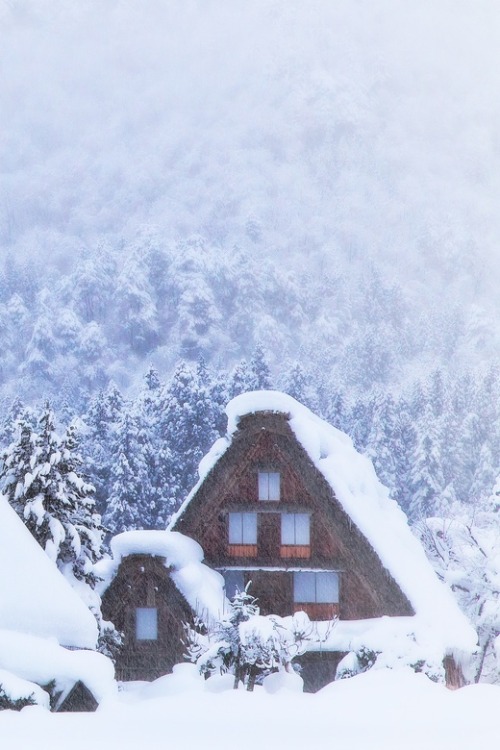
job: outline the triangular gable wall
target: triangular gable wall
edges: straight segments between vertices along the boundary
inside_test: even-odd
[[[257,468],[277,467],[282,475],[282,494],[281,509],[297,509],[302,506],[312,510],[314,518],[311,541],[312,555],[311,560],[294,562],[293,567],[332,568],[342,571],[341,615],[344,620],[387,615],[414,615],[413,608],[389,571],[385,569],[369,542],[352,521],[336,499],[332,488],[314,465],[290,428],[286,415],[261,412],[241,418],[231,444],[215,464],[176,520],[173,528],[195,538],[204,548],[208,564],[218,567],[231,563],[226,550],[228,511],[248,504],[249,498],[254,498]],[[253,500],[254,510],[265,511],[265,503]],[[274,561],[258,559],[252,562],[263,567]]]

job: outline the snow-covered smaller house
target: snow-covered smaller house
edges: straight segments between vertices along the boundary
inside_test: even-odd
[[[262,613],[288,617],[301,610],[317,625],[308,652],[301,659],[307,688],[314,690],[334,679],[338,668],[346,674],[364,654],[381,654],[394,645],[393,658],[406,659],[420,669],[425,661],[441,664],[449,685],[461,684],[459,660],[475,648],[476,634],[458,608],[450,592],[439,582],[420,544],[409,529],[405,515],[378,480],[370,461],[356,451],[349,437],[330,426],[292,398],[278,392],[262,391],[237,396],[227,407],[228,429],[225,437],[217,441],[200,465],[200,480],[170,523],[170,529],[190,536],[204,548],[207,563],[223,575],[228,598],[251,582],[250,593],[257,598]]]
[[[116,658],[117,678],[121,680],[153,680],[172,671],[173,666],[184,660],[184,623],[192,623],[195,615],[205,621],[220,618],[225,602],[222,576],[202,563],[203,551],[196,542],[176,532],[139,530],[121,533],[111,540],[112,559],[101,561],[95,568],[102,581],[100,588],[103,616],[112,622],[123,635],[123,646]]]
[[[95,651],[98,634],[96,620],[83,602],[29,532],[5,498],[0,496],[0,683],[4,693],[18,700],[31,698],[34,702],[60,710],[81,710],[94,708],[104,696],[115,689],[114,670],[111,661]],[[52,689],[48,692],[42,689],[50,684]]]

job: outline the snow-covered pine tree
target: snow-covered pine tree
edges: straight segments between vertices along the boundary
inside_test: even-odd
[[[214,416],[210,388],[199,379],[199,374],[182,362],[178,366],[168,386],[165,390],[159,430],[159,435],[166,452],[162,469],[165,479],[169,484],[169,496],[173,512],[197,481],[199,462],[218,434],[214,428]]]
[[[436,513],[441,495],[446,485],[442,469],[440,431],[429,404],[427,403],[418,426],[418,434],[415,449],[412,458],[412,466],[409,479],[409,505],[404,509],[412,522]]]
[[[85,425],[82,436],[85,449],[86,463],[86,469],[91,477],[96,490],[96,505],[101,516],[105,513],[111,488],[110,483],[113,447],[115,443],[115,437],[122,414],[126,406],[122,394],[114,383],[110,383],[106,391],[101,391],[91,400],[86,413],[83,418]]]
[[[102,557],[103,530],[100,523],[100,516],[95,512],[94,489],[81,472],[82,460],[78,450],[76,425],[70,426],[63,440],[57,435],[53,411],[47,403],[39,420],[40,430],[36,434],[26,419],[20,420],[18,437],[4,453],[0,479],[2,487],[13,507],[50,558],[64,571],[70,570],[76,579],[92,585],[95,581],[92,571],[92,564]]]
[[[38,420],[39,431],[34,431],[29,417],[25,416],[17,422],[17,437],[3,453],[0,474],[0,487],[21,519],[41,546],[84,601],[97,619],[100,635],[100,648],[108,654],[119,640],[113,626],[103,621],[100,610],[100,599],[95,590],[97,579],[93,570],[94,564],[102,558],[104,530],[95,507],[94,488],[88,481],[82,469],[83,462],[79,449],[77,424],[70,424],[62,440],[56,432],[54,414],[47,403]]]
[[[250,361],[250,370],[253,376],[254,382],[252,386],[252,390],[266,390],[272,388],[272,378],[271,371],[263,348],[260,344],[255,347],[253,355]]]
[[[147,527],[152,493],[150,485],[145,451],[148,441],[137,416],[125,411],[114,438],[112,453],[111,469],[109,481],[110,492],[103,520],[106,529],[113,535],[125,531]]]

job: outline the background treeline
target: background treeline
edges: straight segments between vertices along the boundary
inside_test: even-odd
[[[199,461],[217,437],[226,432],[225,405],[235,395],[255,388],[277,388],[290,394],[352,437],[357,448],[372,459],[378,474],[414,523],[430,516],[445,516],[489,510],[498,470],[500,453],[499,419],[500,383],[496,370],[465,375],[453,380],[439,368],[415,383],[408,392],[395,396],[391,389],[373,388],[364,396],[353,397],[350,389],[339,387],[333,392],[325,392],[323,383],[297,363],[275,377],[262,347],[256,347],[250,359],[242,359],[230,370],[211,368],[202,358],[196,363],[180,362],[166,381],[152,365],[145,373],[140,387],[133,396],[123,393],[114,382],[82,401],[62,400],[56,410],[61,432],[70,424],[77,426],[85,473],[95,487],[97,508],[111,534],[134,528],[163,528],[195,483]],[[45,409],[26,405],[17,397],[5,408],[1,437],[2,448],[8,453],[15,449],[24,420],[36,431]]]

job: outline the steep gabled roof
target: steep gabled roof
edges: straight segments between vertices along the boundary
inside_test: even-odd
[[[5,497],[0,496],[0,628],[43,638],[54,638],[63,646],[94,649],[96,645],[97,629],[95,618],[29,532],[10,505]]]
[[[476,634],[460,611],[451,594],[437,578],[420,544],[409,528],[406,516],[379,481],[370,460],[357,452],[348,436],[322,420],[294,399],[277,391],[256,391],[236,397],[227,405],[228,427],[226,436],[216,442],[199,465],[200,479],[170,523],[169,528],[174,528],[197,496],[205,481],[213,479],[219,461],[232,446],[238,434],[240,420],[249,415],[261,413],[285,415],[291,430],[313,464],[331,488],[332,501],[336,500],[369,544],[409,601],[422,624],[429,625],[442,643],[443,650],[473,650],[476,640]]]
[[[157,530],[133,530],[116,535],[111,541],[112,559],[102,561],[95,566],[96,572],[102,580],[99,586],[100,593],[103,595],[113,581],[124,558],[134,555],[146,555],[162,558],[173,582],[193,611],[211,618],[219,618],[224,609],[225,600],[222,575],[203,564],[203,550],[197,542],[177,532]]]

